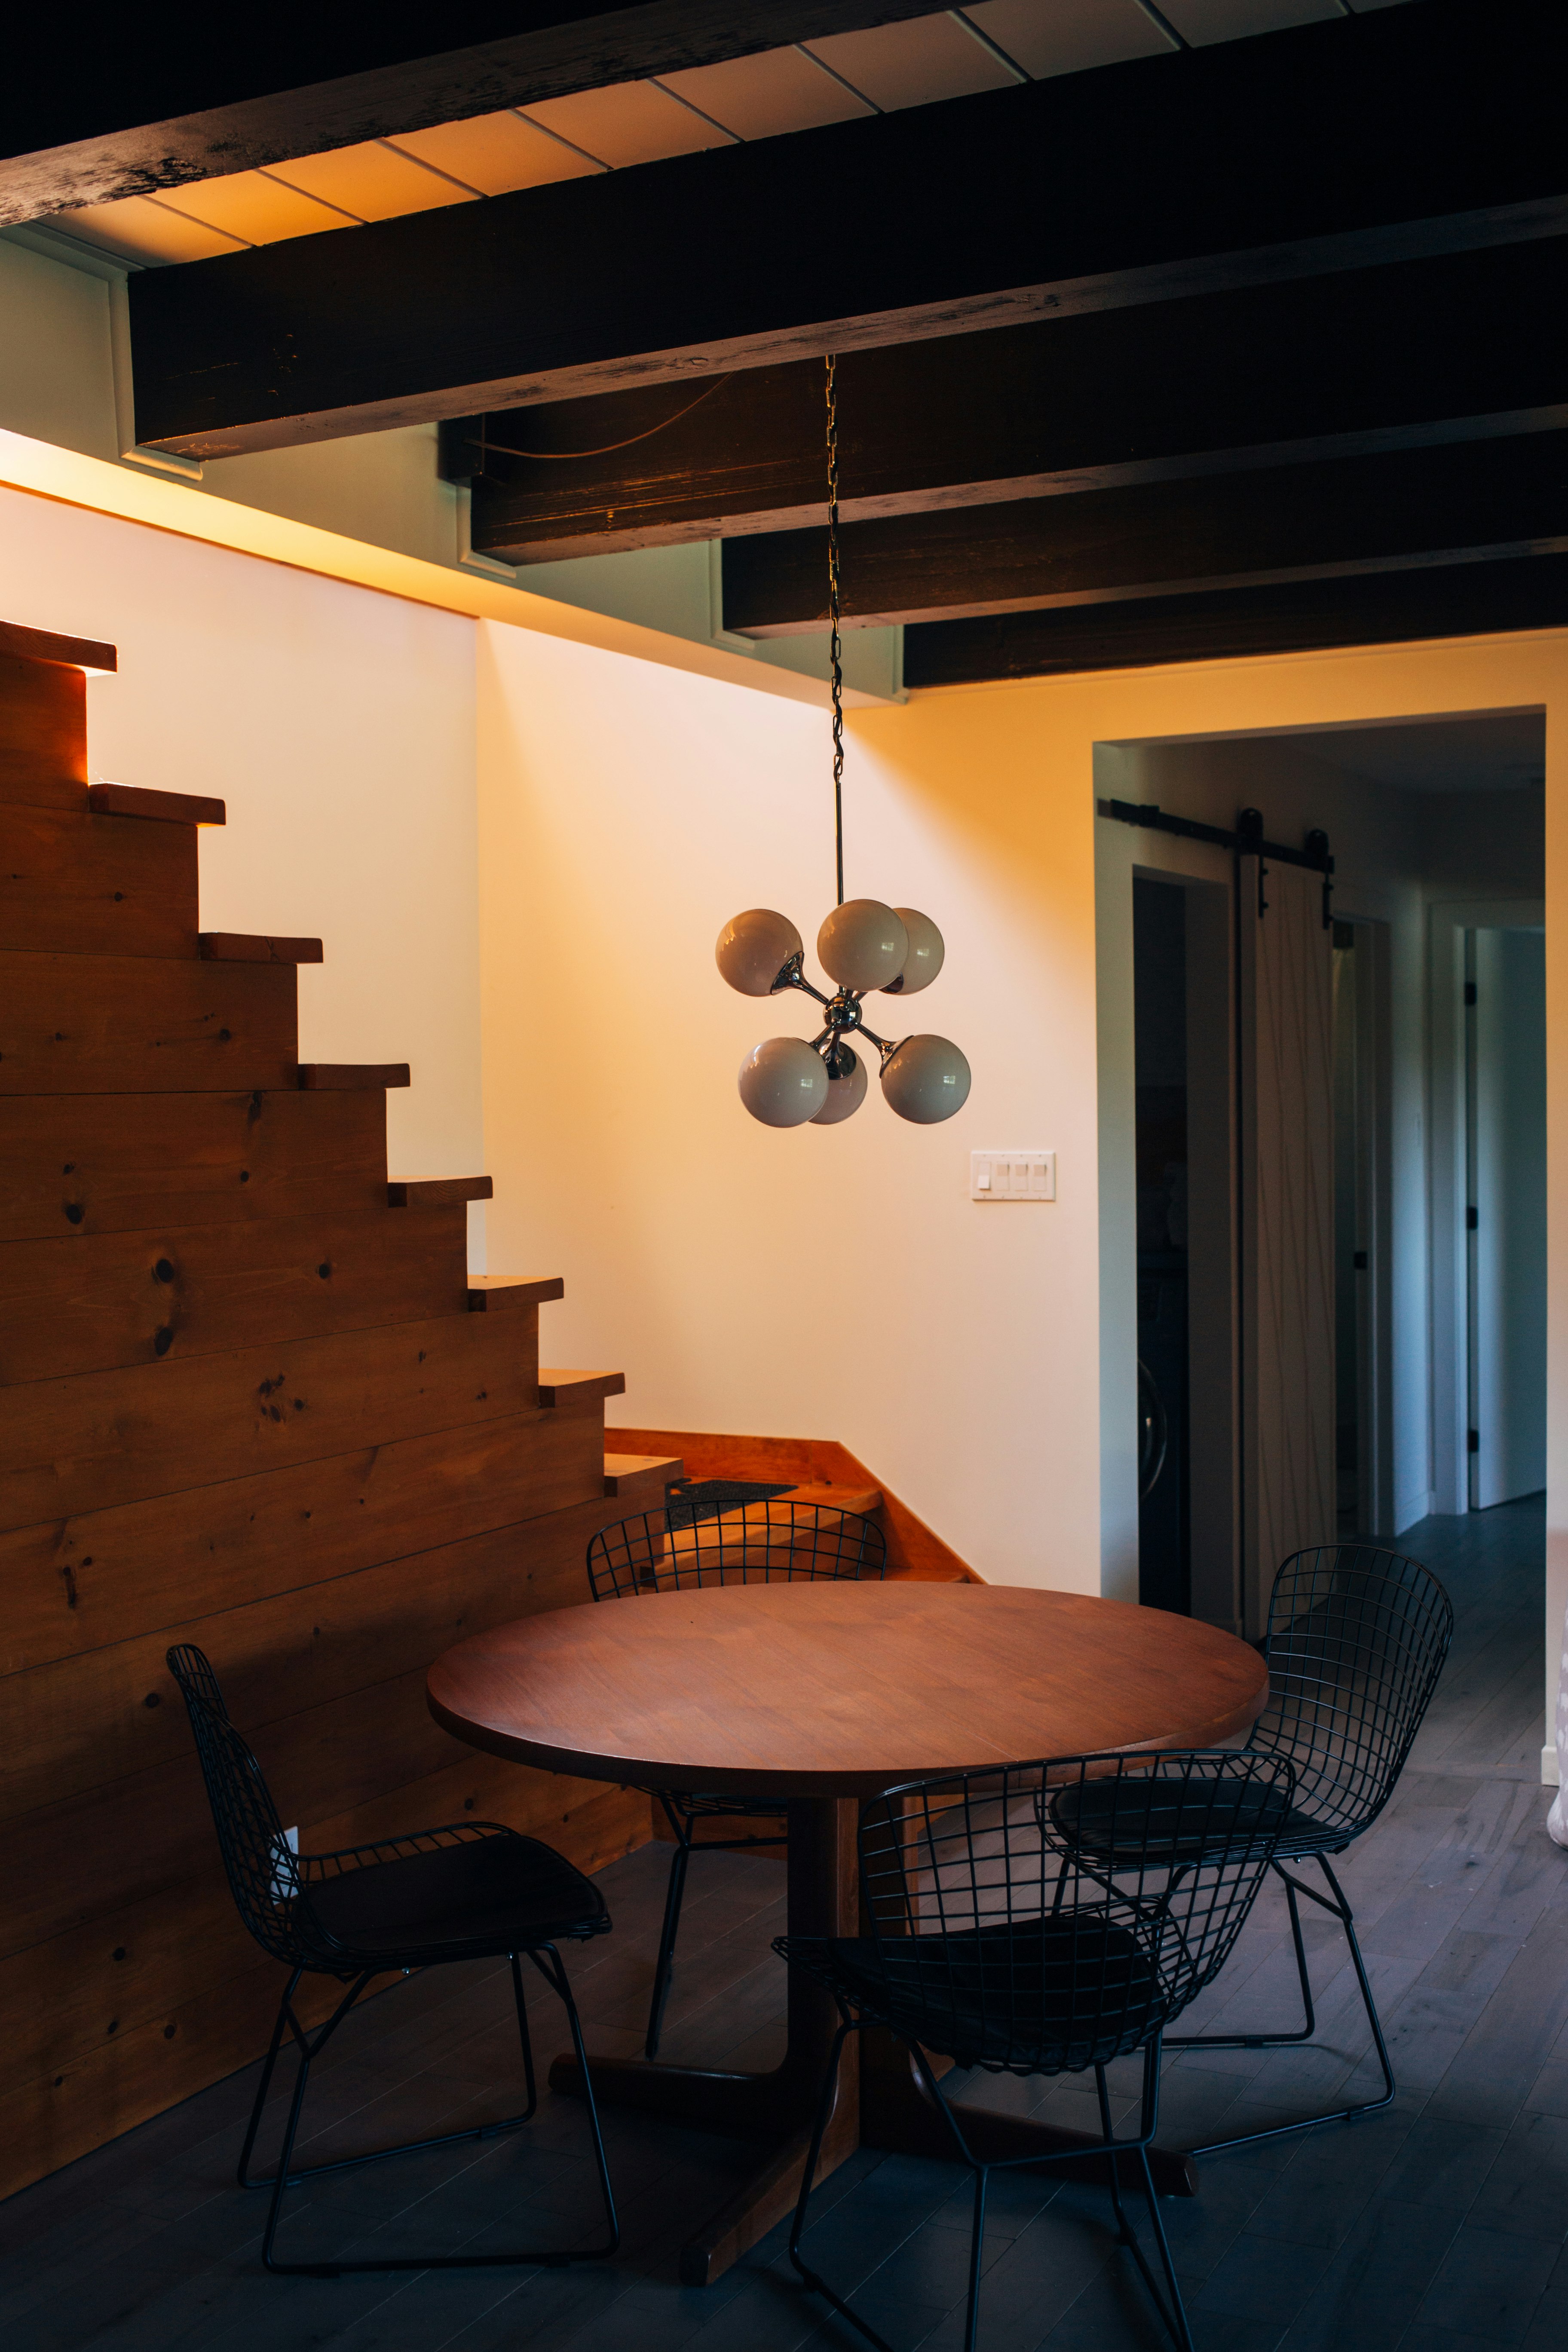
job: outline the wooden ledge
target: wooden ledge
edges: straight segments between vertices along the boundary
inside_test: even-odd
[[[511,1277],[483,1276],[468,1277],[468,1304],[470,1312],[501,1312],[531,1307],[564,1297],[563,1277]]]
[[[198,935],[201,960],[214,961],[286,964],[319,964],[324,961],[321,939],[298,939],[205,931]]]
[[[405,1087],[411,1085],[409,1065],[346,1065],[300,1064],[297,1072],[300,1090],[317,1091],[370,1091]]]
[[[226,803],[222,799],[183,794],[116,783],[101,783],[89,786],[89,808],[93,813],[161,821],[220,826],[226,824]]]
[[[388,1180],[387,1191],[389,1207],[442,1207],[493,1198],[493,1180],[488,1176],[470,1177],[408,1178]]]
[[[881,1507],[883,1497],[880,1488],[873,1486],[855,1487],[819,1482],[790,1489],[772,1499],[783,1504],[816,1505],[865,1517],[872,1516]]]
[[[657,1475],[661,1490],[684,1475],[684,1465],[679,1458],[651,1454],[605,1454],[604,1493],[608,1499],[618,1496]]]
[[[117,648],[111,645],[45,631],[15,623],[0,621],[0,656],[109,673],[117,671]]]
[[[540,1369],[540,1404],[549,1408],[579,1404],[625,1393],[625,1374],[618,1371],[552,1369]]]

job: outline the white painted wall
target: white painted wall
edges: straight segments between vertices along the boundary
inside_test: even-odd
[[[95,778],[225,798],[228,825],[201,834],[202,916],[206,928],[323,937],[326,961],[300,973],[301,1057],[340,1061],[409,1061],[414,1085],[388,1097],[389,1150],[395,1173],[471,1173],[482,1166],[472,621],[89,511],[0,489],[0,615],[36,626],[115,642],[121,673],[89,683],[89,762]]]
[[[624,1365],[628,1392],[611,1411],[624,1423],[838,1438],[868,1463],[940,1533],[999,1579],[1097,1587],[1092,970],[1089,858],[1058,851],[1051,776],[1035,761],[972,794],[926,793],[878,750],[853,746],[847,772],[848,890],[929,909],[948,941],[945,971],[901,1018],[888,999],[888,1031],[931,1028],[962,1043],[976,1073],[970,1109],[950,1126],[921,1130],[894,1119],[877,1094],[847,1127],[774,1133],[746,1117],[733,1084],[742,1055],[762,1034],[811,1032],[807,1001],[752,1002],[725,990],[713,968],[713,940],[730,914],[761,903],[792,914],[809,944],[833,900],[829,742],[825,717],[721,686],[487,626],[480,658],[480,866],[484,932],[487,1144],[498,1190],[489,1220],[491,1271],[564,1273],[567,1301],[549,1312],[550,1349],[559,1361]],[[1062,1152],[1057,1207],[980,1210],[968,1201],[968,1151],[985,1144],[1044,1144]]]

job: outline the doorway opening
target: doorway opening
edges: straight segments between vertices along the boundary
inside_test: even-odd
[[[1546,1485],[1546,1154],[1544,931],[1531,927],[1477,927],[1465,933],[1464,967],[1467,1214],[1467,1498],[1469,1510],[1484,1510],[1541,1492]]]
[[[1188,1212],[1185,893],[1163,880],[1133,880],[1133,927],[1139,1430],[1139,1591],[1142,1602],[1185,1614],[1190,1609]]]
[[[1104,1588],[1259,1635],[1276,1570],[1295,1549],[1342,1539],[1437,1544],[1428,1521],[1538,1492],[1544,1482],[1543,720],[1539,711],[1495,711],[1274,733],[1097,746],[1097,958],[1100,975]]]

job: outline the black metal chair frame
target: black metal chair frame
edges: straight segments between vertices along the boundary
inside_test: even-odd
[[[617,1522],[594,1537],[588,1548],[587,1569],[594,1601],[727,1583],[882,1579],[886,1567],[885,1538],[872,1520],[826,1506],[769,1499],[750,1502],[688,1521],[679,1504]],[[645,2057],[657,2057],[672,1979],[673,1959],[691,1853],[776,1849],[788,1844],[785,1832],[698,1838],[702,1822],[777,1816],[777,1799],[693,1794],[650,1787],[668,1821],[674,1841],[645,2041]],[[789,1540],[782,1547],[771,1539],[786,1531]],[[683,1547],[670,1551],[672,1538]]]
[[[446,1951],[423,1946],[400,1958],[381,1950],[357,1958],[310,1914],[310,1891],[355,1871],[500,1837],[535,1845],[500,1823],[468,1822],[314,1855],[293,1853],[257,1760],[230,1720],[216,1675],[201,1650],[184,1644],[168,1652],[167,1663],[186,1701],[230,1888],[245,1926],[264,1950],[290,1966],[236,2171],[241,2189],[271,2191],[261,2249],[264,2268],[276,2274],[331,2277],[357,2273],[552,2265],[608,2259],[619,2246],[619,2226],[576,2004],[553,1938],[508,1952],[528,2098],[522,2112],[489,2122],[307,2166],[291,2162],[311,2065],[375,1979],[399,1970],[406,1979],[443,1961],[491,1956],[464,1944]],[[533,2118],[538,2095],[520,1961],[525,1954],[564,2006],[584,2091],[607,2232],[604,2244],[579,2248],[531,2248],[480,2254],[390,2254],[369,2261],[279,2262],[274,2251],[285,2189],[309,2180],[403,2156],[511,2133]],[[257,2176],[249,2167],[286,2031],[298,2053],[298,2068],[276,2170]],[[301,2021],[294,2003],[306,1974],[332,1976],[349,1988],[326,2020],[312,2031]],[[607,1913],[600,1923],[557,1931],[578,1942],[608,1929]]]
[[[902,2000],[857,1984],[839,1947],[825,1939],[778,1938],[773,1948],[830,1987],[839,2012],[790,2234],[789,2256],[799,2276],[879,2352],[893,2350],[805,2257],[801,2247],[823,2139],[834,2108],[841,2054],[848,2035],[871,2024],[891,2032],[907,2048],[974,2185],[963,2352],[974,2352],[978,2332],[988,2183],[993,2171],[1081,2160],[1081,2147],[996,2160],[976,2157],[927,2053],[939,2049],[961,2065],[1022,2075],[1094,2071],[1113,2219],[1166,2328],[1183,2352],[1194,2348],[1147,2154],[1157,2131],[1164,2026],[1222,1967],[1259,1888],[1289,1807],[1295,1774],[1288,1759],[1226,1751],[1185,1751],[1136,1758],[1081,1758],[1047,1760],[894,1789],[864,1809],[860,1832],[862,1875],[872,1934],[848,1949],[875,1946],[878,1958],[940,1993],[945,1958],[952,1988],[961,1980],[949,1955],[969,1944],[973,1967],[977,1936],[928,1937],[919,1932],[921,1908],[932,1901],[944,1922],[950,1890],[962,1912],[966,1890],[980,1919],[982,1895],[1001,1895],[1008,1932],[1032,1926],[1071,1941],[1073,2005],[1067,2041],[1029,2050],[1005,2041],[1020,1988],[1013,1945],[999,1943],[1007,1984],[979,1990],[978,2050],[956,2051],[918,2032],[918,1992]],[[1146,1810],[1135,1854],[1121,1849],[1109,1870],[1092,1869],[1047,1838],[1042,1792],[1074,1779],[1132,1790],[1150,1780],[1175,1794],[1177,1837],[1149,1836]],[[1115,1979],[1110,1936],[1142,1946],[1148,1982],[1142,2011],[1092,2014],[1077,2007],[1079,1924],[1101,1944],[1101,1989]],[[1144,2063],[1136,2132],[1117,2135],[1104,2069],[1113,2058],[1141,2051]],[[1127,2163],[1146,2200],[1162,2275],[1157,2279],[1123,2203],[1121,2172]],[[999,1815],[1004,1870],[986,1881],[975,1863],[976,1807]],[[1034,1881],[1013,1843],[1020,1799],[1025,1799],[1040,1864]],[[937,1862],[938,1846],[963,1842],[968,1866]],[[1088,1906],[1068,1903],[1068,1892],[1087,1879],[1095,1891]],[[988,2029],[984,2017],[987,1990],[1006,1993]],[[924,1850],[928,1859],[910,1880],[908,1854]],[[908,1807],[920,1816],[911,1840]]]
[[[1453,1608],[1441,1584],[1420,1563],[1377,1547],[1338,1544],[1295,1553],[1281,1566],[1273,1586],[1265,1650],[1272,1679],[1269,1703],[1247,1742],[1249,1752],[1288,1755],[1297,1769],[1297,1802],[1270,1866],[1284,1885],[1304,2012],[1303,2027],[1280,2032],[1167,2036],[1166,2049],[1263,2049],[1303,2044],[1316,2038],[1316,2011],[1299,1908],[1303,1896],[1330,1913],[1343,1928],[1384,2084],[1380,2095],[1285,2124],[1205,2143],[1188,2152],[1202,2157],[1278,2138],[1329,2122],[1354,2120],[1389,2106],[1396,2094],[1395,2079],[1349,1901],[1330,1863],[1371,1827],[1391,1798],[1441,1673],[1452,1635]],[[1342,1703],[1346,1663],[1369,1679],[1376,1667],[1384,1668],[1371,1706],[1364,1687]],[[1286,1863],[1315,1860],[1329,1887],[1326,1894],[1292,1874]]]

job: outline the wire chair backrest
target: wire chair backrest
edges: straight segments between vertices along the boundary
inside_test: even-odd
[[[1314,1822],[1352,1838],[1366,1829],[1385,1805],[1411,1748],[1441,1672],[1452,1637],[1454,1612],[1446,1590],[1422,1564],[1384,1549],[1339,1543],[1298,1552],[1284,1562],[1273,1584],[1266,1647],[1270,1680],[1269,1699],[1248,1740],[1249,1748],[1289,1756],[1296,1768],[1298,1808]]]
[[[1245,1921],[1289,1814],[1294,1774],[1288,1759],[1241,1749],[1045,1759],[907,1785],[871,1801],[862,1809],[859,1844],[862,1896],[880,1968],[915,2039],[989,2071],[1033,2071],[1048,2050],[1052,2066],[1075,2071],[1139,2047],[1156,2026],[1165,2027],[1220,1969]],[[1066,1805],[1076,1818],[1094,1816],[1093,1852],[1047,1834],[1050,1812]]]
[[[296,1966],[307,1960],[298,1899],[301,1885],[300,1867],[256,1758],[229,1719],[217,1678],[205,1654],[195,1645],[182,1644],[169,1650],[165,1661],[184,1699],[211,1808],[225,1871],[242,1921],[256,1941],[272,1956]]]
[[[883,1532],[868,1517],[828,1506],[773,1499],[749,1502],[687,1525],[670,1508],[634,1516],[595,1535],[588,1548],[587,1569],[594,1600],[708,1586],[763,1581],[881,1579],[887,1566]]]

